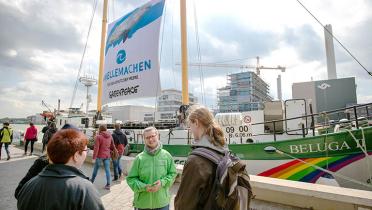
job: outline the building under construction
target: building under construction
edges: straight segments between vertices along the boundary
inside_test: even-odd
[[[218,104],[219,112],[239,112],[256,110],[260,110],[264,108],[264,101],[272,101],[272,97],[269,94],[269,85],[260,78],[257,74],[253,72],[248,71],[246,72],[236,73],[227,75],[227,86],[219,89],[217,94],[218,100]]]

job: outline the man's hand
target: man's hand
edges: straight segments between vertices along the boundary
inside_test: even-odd
[[[147,192],[156,192],[160,190],[161,186],[161,182],[162,181],[158,180],[152,184],[147,186],[146,189]]]

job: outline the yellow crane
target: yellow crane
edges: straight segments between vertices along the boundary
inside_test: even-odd
[[[203,67],[213,67],[232,68],[251,69],[256,69],[256,74],[259,75],[260,75],[260,70],[281,70],[281,72],[285,72],[286,67],[281,66],[279,65],[275,67],[269,67],[260,65],[259,59],[260,60],[259,56],[258,55],[256,58],[257,59],[257,63],[256,66],[252,65],[242,64],[233,64],[215,63],[189,63],[188,66]],[[178,63],[177,65],[179,65]]]
[[[215,63],[188,63],[188,66],[199,67],[208,67],[227,68],[231,68],[250,69],[256,69],[256,73],[259,77],[260,73],[260,70],[280,70],[281,72],[285,72],[286,67],[281,66],[279,65],[275,67],[271,67],[260,65],[260,59],[258,55],[256,58],[257,61],[256,66],[252,65],[242,64],[235,64]],[[281,100],[282,100],[282,94],[281,79],[281,75],[278,75],[277,82],[277,89],[278,99]],[[180,65],[178,62],[176,65]]]

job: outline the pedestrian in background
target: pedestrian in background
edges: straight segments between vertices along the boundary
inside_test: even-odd
[[[174,203],[176,210],[216,210],[221,209],[216,206],[216,195],[217,191],[213,189],[214,185],[217,165],[207,159],[197,155],[189,155],[183,169],[181,182]],[[195,140],[192,146],[192,148],[202,147],[224,154],[227,149],[223,132],[219,125],[216,123],[212,114],[207,108],[193,105],[195,106],[191,107],[187,122]]]
[[[56,128],[56,124],[53,122],[51,122],[48,129],[44,135],[43,140],[43,151],[44,149],[44,144],[47,145],[49,141],[52,137],[54,133],[56,133],[58,129]]]
[[[100,166],[101,161],[102,162],[104,166],[106,177],[106,184],[104,188],[107,190],[110,190],[111,180],[110,168],[111,150],[113,150],[115,146],[113,142],[113,139],[111,135],[107,130],[107,126],[105,125],[100,125],[99,128],[99,133],[96,135],[95,140],[93,156],[93,160],[95,161],[94,166],[92,177],[91,179],[92,183],[93,183],[97,175],[98,170]]]
[[[26,155],[27,151],[28,144],[31,142],[31,151],[29,155],[31,156],[33,152],[33,148],[34,144],[37,140],[37,129],[31,121],[29,124],[30,126],[27,128],[24,139],[25,140],[24,155]]]
[[[158,130],[154,127],[149,127],[143,130],[143,136],[145,140],[145,146],[144,151],[137,155],[133,163],[129,173],[126,179],[129,186],[134,192],[134,198],[133,205],[136,210],[149,209],[168,210],[171,197],[170,196],[169,189],[172,185],[177,174],[174,162],[172,157],[168,151],[162,149],[162,145],[159,139]]]
[[[43,144],[42,149],[42,153],[44,152],[46,145],[46,136],[47,138],[46,134],[47,130],[48,130],[51,123],[51,121],[48,121],[46,125],[43,127],[41,132],[43,133],[42,144]]]
[[[13,132],[11,128],[10,129],[9,124],[8,122],[4,122],[3,124],[3,128],[0,129],[0,160],[1,158],[1,154],[2,146],[4,143],[4,147],[7,155],[7,160],[11,159],[10,158],[9,145],[9,143],[10,145],[13,139]]]
[[[126,136],[121,130],[120,127],[121,127],[119,123],[116,123],[114,126],[115,130],[114,130],[112,135],[114,142],[116,148],[117,148],[119,155],[119,157],[115,160],[111,160],[113,161],[114,173],[114,177],[113,181],[121,180],[122,178],[122,170],[121,163],[120,161],[123,154],[126,146],[128,143]]]
[[[20,191],[17,204],[17,209],[22,210],[30,209],[47,210],[51,209],[58,210],[74,209],[87,210],[99,210],[104,209],[100,195],[89,179],[80,169],[86,158],[88,149],[87,147],[88,139],[83,133],[74,129],[64,129],[54,134],[47,146],[47,153],[51,163],[45,167],[45,169],[32,179],[25,184]]]

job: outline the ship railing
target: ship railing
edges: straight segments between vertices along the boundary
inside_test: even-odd
[[[312,132],[312,136],[316,136],[316,130],[319,129],[325,128],[327,133],[331,132],[327,129],[333,127],[331,126],[342,125],[346,123],[338,121],[346,117],[350,126],[359,129],[361,121],[367,121],[367,124],[371,122],[368,121],[372,120],[372,103],[368,103],[364,104],[350,106],[343,108],[324,112],[307,114],[297,117],[289,118],[278,120],[267,121],[258,123],[252,123],[251,126],[260,125],[265,125],[272,124],[273,128],[271,132],[267,132],[263,133],[253,134],[252,137],[257,136],[273,135],[274,141],[278,140],[277,139],[277,135],[281,135],[285,133],[289,135],[302,135],[302,137],[306,137],[308,135],[308,131],[311,130]],[[283,122],[283,127],[286,126],[288,121],[302,119],[301,127],[297,129],[278,129],[278,124]],[[339,120],[331,122],[332,118],[336,118],[335,117],[337,113]],[[359,114],[358,111],[360,111],[363,110],[365,114]],[[294,132],[298,132],[298,130],[300,134],[291,134]],[[310,103],[310,113],[312,108]],[[310,120],[310,126],[307,125]],[[320,121],[321,123],[315,124]],[[242,137],[241,139],[241,144],[242,143]]]

